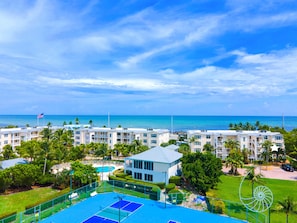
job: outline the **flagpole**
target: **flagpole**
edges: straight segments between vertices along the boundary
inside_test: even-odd
[[[108,111],[108,128],[110,128],[110,115]]]

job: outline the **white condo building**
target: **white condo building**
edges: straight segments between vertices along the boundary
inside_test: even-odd
[[[58,126],[50,127],[53,132],[58,129],[65,128],[73,131],[74,137],[74,145],[87,144],[92,142],[97,143],[106,143],[109,148],[113,149],[115,144],[120,143],[124,143],[129,144],[136,140],[140,140],[142,144],[147,146],[150,148],[161,145],[163,143],[169,141],[170,134],[169,130],[165,129],[155,129],[133,128],[114,128],[92,127],[89,125],[66,125],[64,126]],[[0,129],[0,152],[2,152],[3,147],[6,145],[11,145],[14,151],[17,146],[20,146],[22,141],[26,141],[35,140],[41,137],[40,132],[45,128],[49,128],[46,126],[41,126],[37,127],[17,128],[6,128]]]
[[[246,149],[249,153],[249,160],[257,160],[261,159],[261,153],[263,152],[262,143],[267,140],[271,141],[273,145],[272,149],[277,150],[278,148],[285,149],[284,140],[282,134],[278,132],[262,131],[251,131],[221,130],[187,130],[187,135],[192,153],[197,151],[202,152],[205,144],[211,144],[214,148],[216,157],[220,158],[224,160],[228,155],[228,148],[225,149],[224,142],[230,139],[233,140],[238,141],[240,146],[240,150]]]
[[[1,128],[0,131],[0,153],[5,145],[11,145],[14,150],[16,146],[20,146],[22,141],[26,141],[35,140],[39,138],[40,137],[40,133],[43,129],[45,127],[29,127],[25,128]]]
[[[109,148],[113,149],[115,144],[121,143],[130,144],[135,140],[139,140],[142,144],[151,148],[161,145],[161,144],[169,141],[170,134],[169,130],[165,129],[155,129],[133,128],[117,128],[95,127],[87,127],[81,128],[73,129],[74,135],[74,145],[84,144],[88,144],[92,142],[97,143],[106,143]]]

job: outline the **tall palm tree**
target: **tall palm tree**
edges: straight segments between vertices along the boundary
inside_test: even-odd
[[[263,142],[262,145],[263,150],[262,155],[263,159],[264,158],[266,162],[266,169],[269,161],[269,159],[271,155],[271,149],[272,145],[273,145],[271,141],[267,140]]]
[[[281,201],[278,201],[278,203],[280,206],[280,210],[286,213],[286,223],[288,223],[289,215],[289,214],[294,212],[296,206],[296,202],[294,202],[293,198],[289,196],[287,198]]]
[[[224,142],[224,144],[225,148],[229,149],[229,154],[227,158],[226,159],[226,167],[231,167],[230,172],[232,174],[237,175],[238,173],[237,169],[241,167],[243,167],[244,163],[243,162],[243,156],[239,148],[240,148],[239,143],[238,141],[230,139]]]
[[[43,175],[45,175],[46,168],[48,155],[49,155],[49,151],[50,147],[51,139],[53,135],[51,128],[48,125],[48,128],[45,128],[41,131],[42,139],[41,145],[42,153],[44,156],[44,162]]]
[[[259,184],[263,184],[263,181],[261,180],[263,177],[263,176],[260,172],[259,174],[255,173],[255,168],[256,167],[252,166],[250,168],[249,166],[248,173],[248,174],[246,178],[247,179],[251,182],[252,186],[252,196],[254,193],[253,194],[254,190],[254,185],[255,183]]]
[[[228,140],[224,142],[225,149],[226,148],[230,150],[231,150],[235,149],[238,150],[240,146],[239,142],[237,140],[229,139]]]

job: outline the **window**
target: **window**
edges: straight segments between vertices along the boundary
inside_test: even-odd
[[[157,142],[157,140],[151,140],[152,145],[153,144],[156,144]]]
[[[134,178],[137,179],[142,180],[142,173],[140,173],[134,172]]]
[[[138,160],[134,160],[134,168],[141,169],[142,169],[142,161]]]
[[[275,139],[278,140],[282,140],[282,136],[275,136]]]
[[[144,169],[149,170],[153,170],[153,163],[154,162],[144,161]]]
[[[195,145],[201,145],[201,142],[194,142]]]
[[[4,137],[8,137],[8,134],[4,134]]]
[[[157,136],[157,134],[151,134],[152,139],[153,138],[156,138]]]
[[[243,142],[245,142],[246,138],[244,136],[243,138]]]
[[[5,145],[9,143],[8,142],[6,139],[4,142]]]
[[[147,133],[145,133],[144,132],[143,137],[147,137]]]
[[[268,136],[264,136],[264,139],[267,140],[268,138]]]
[[[201,135],[195,135],[194,138],[197,139],[201,139]]]
[[[145,139],[144,138],[143,143],[147,143],[147,140]]]
[[[76,131],[75,134],[80,134],[80,131]]]
[[[147,174],[145,174],[145,181],[153,181],[153,175]]]
[[[206,135],[206,139],[210,139],[211,137],[211,135]]]

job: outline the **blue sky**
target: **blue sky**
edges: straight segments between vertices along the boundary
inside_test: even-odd
[[[94,115],[113,114],[192,115],[297,115],[297,2],[293,0],[191,0],[155,0],[62,0],[0,0],[0,94],[2,98],[0,114],[79,114]]]

